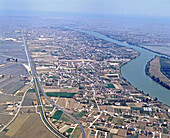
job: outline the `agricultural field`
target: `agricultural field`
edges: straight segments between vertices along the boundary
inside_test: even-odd
[[[77,88],[58,88],[54,86],[50,87],[52,86],[44,86],[44,88],[43,86],[44,90],[46,93],[51,92],[65,93],[77,93],[79,89]],[[51,79],[50,77],[49,79]],[[48,84],[48,83],[47,82],[47,84]]]
[[[45,110],[50,112],[53,111],[54,107],[46,106],[44,106]]]
[[[75,124],[74,120],[73,120],[65,114],[62,114],[62,115],[59,120],[62,121],[69,123]]]
[[[50,132],[44,125],[41,120],[39,114],[34,113],[28,114],[30,113],[22,113],[24,114],[19,114],[15,121],[8,127],[7,128],[7,133],[6,131],[5,136],[12,137],[28,138],[32,137],[32,138],[36,137],[37,138],[45,138],[49,137],[51,138],[55,138],[55,135]]]
[[[82,112],[74,112],[73,111],[72,116],[76,117],[80,117],[80,118],[84,116],[84,115],[88,113],[84,111],[80,111]]]
[[[4,62],[2,63],[6,62],[7,57],[10,57],[17,58],[19,62],[23,62],[25,63],[27,61],[25,51],[23,44],[23,43],[16,42],[12,41],[4,41],[2,42],[1,40],[0,50],[1,54],[0,55],[0,60]]]
[[[37,99],[36,94],[31,92],[27,92],[23,103],[23,106],[31,106],[33,101],[35,101]]]
[[[9,95],[0,94],[0,103],[11,102],[21,101],[21,98],[23,97],[19,96],[15,96]]]
[[[79,138],[79,137],[81,134],[81,130],[79,126],[77,126],[73,132],[73,135],[72,133],[71,138]]]
[[[47,96],[52,97],[60,97],[71,98],[77,93],[70,93],[56,92],[57,93],[53,92],[49,92],[45,94],[47,94]]]
[[[14,95],[18,96],[23,96],[23,94],[27,91],[30,86],[31,85],[27,84],[25,85],[18,91],[13,95],[16,96]]]
[[[20,110],[20,113],[36,113],[36,108],[34,107],[24,107],[22,106]]]
[[[66,132],[68,133],[72,133],[72,132],[74,129],[73,128],[69,128]]]
[[[54,114],[52,118],[58,120],[59,120],[63,113],[62,111],[58,110],[54,113]]]
[[[148,63],[146,67],[146,73],[155,81],[161,85],[168,89],[170,89],[170,79],[167,78],[170,77],[170,60],[163,57],[159,57],[157,56],[154,58],[149,62]]]
[[[35,89],[29,89],[27,92],[35,93]]]
[[[76,111],[77,107],[81,104],[75,101],[75,99],[71,98],[70,98],[66,100],[68,100],[68,105],[67,103],[66,108],[73,109],[75,109]]]
[[[67,103],[68,103],[68,99],[67,101],[68,98],[58,98],[57,102],[55,103],[58,105],[65,108]]]
[[[152,75],[156,76],[158,78],[162,81],[168,81],[168,80],[161,72],[163,71],[160,70],[161,66],[161,61],[160,63],[161,60],[158,56],[154,58],[150,63],[150,67],[149,71],[151,74]]]
[[[4,74],[8,75],[17,76],[21,75],[24,76],[29,76],[29,75],[26,69],[22,64],[18,63],[12,63],[8,64],[0,68],[0,74]]]
[[[170,59],[164,58],[165,57],[160,57],[160,61],[161,69],[160,69],[163,74],[169,79],[170,79]]]
[[[10,94],[14,94],[17,90],[21,89],[24,85],[25,81],[22,80],[22,77],[15,76],[13,77],[6,76],[5,78],[1,78],[0,81],[0,89],[3,93]]]
[[[5,105],[0,105],[0,113],[4,113],[5,109],[9,106]]]
[[[24,87],[26,82],[28,82],[29,75],[26,69],[22,64],[18,63],[10,63],[0,67],[0,75],[3,75],[0,78],[0,90],[2,93],[9,94],[14,94]]]
[[[113,84],[106,84],[105,88],[115,88]]]
[[[0,114],[0,124],[4,124],[4,125],[8,123],[14,116],[13,115],[9,115],[6,113],[2,114]]]

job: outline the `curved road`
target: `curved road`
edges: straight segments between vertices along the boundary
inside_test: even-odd
[[[54,103],[54,102],[50,100],[44,91],[42,86],[39,80],[38,76],[34,67],[31,60],[31,56],[30,56],[28,47],[26,41],[24,37],[24,36],[22,31],[22,35],[24,43],[26,53],[28,61],[29,67],[30,65],[32,75],[36,90],[38,99],[40,106],[40,107],[42,118],[45,123],[53,132],[54,133],[60,137],[64,137],[61,133],[55,130],[49,123],[46,118],[44,114],[44,112],[40,96],[39,90],[39,88],[41,92],[48,101],[54,106],[62,111],[68,116],[74,120],[79,126],[81,130],[82,134],[82,137],[85,138],[86,138],[85,132],[83,127],[79,121],[77,119],[67,112],[62,108]]]

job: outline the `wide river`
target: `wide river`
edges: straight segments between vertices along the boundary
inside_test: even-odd
[[[125,46],[131,48],[132,48],[141,53],[140,56],[135,59],[131,61],[127,64],[123,66],[122,65],[121,72],[123,77],[128,81],[135,87],[139,90],[143,91],[146,94],[148,94],[153,97],[157,97],[159,101],[160,101],[170,106],[170,90],[166,89],[152,80],[152,79],[145,74],[145,67],[148,61],[149,61],[156,55],[160,55],[142,48],[125,43],[112,39],[99,33],[85,30],[78,29],[74,29],[76,30],[93,36],[96,37],[115,43],[119,45]]]

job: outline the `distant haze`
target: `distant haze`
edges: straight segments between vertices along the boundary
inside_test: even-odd
[[[76,15],[76,14],[99,15],[124,15],[141,16],[166,17],[170,17],[170,0],[0,0],[0,14],[3,15],[21,15],[24,13],[28,15],[33,15],[35,11],[35,13],[43,13],[47,12],[58,13],[58,14],[63,13],[68,14],[72,13]]]

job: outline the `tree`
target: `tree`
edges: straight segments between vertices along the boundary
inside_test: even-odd
[[[155,96],[154,101],[157,101],[159,99],[156,97]]]

